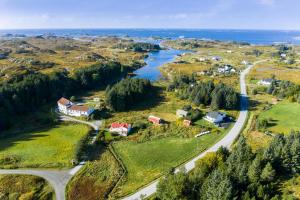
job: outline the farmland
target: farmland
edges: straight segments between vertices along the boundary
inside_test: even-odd
[[[264,112],[263,112],[259,115],[259,119],[268,119],[270,124],[267,130],[277,133],[281,133],[288,134],[292,131],[290,130],[299,131],[300,129],[300,123],[299,125],[300,114],[299,109],[300,111],[300,104],[298,103],[297,103],[282,102],[276,105],[275,105],[270,109]]]
[[[223,133],[207,135],[200,138],[180,138],[172,137],[150,141],[143,143],[138,143],[131,141],[125,141],[114,143],[113,146],[117,154],[123,162],[128,172],[124,184],[120,185],[118,189],[119,193],[118,195],[122,196],[130,194],[140,187],[149,183],[164,174],[172,168],[182,164],[186,161],[208,148],[223,137],[225,133]]]
[[[22,167],[20,168],[29,167],[52,168],[63,168],[71,166],[71,160],[75,158],[75,150],[78,142],[88,134],[90,129],[87,126],[78,124],[59,124],[59,125],[42,129],[34,130],[20,134],[14,136],[1,139],[0,144],[0,158],[1,166],[6,168],[11,167]]]

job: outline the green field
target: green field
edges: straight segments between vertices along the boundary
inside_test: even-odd
[[[225,133],[221,134],[213,134],[204,136],[200,138],[179,138],[169,137],[171,138],[158,139],[144,143],[140,143],[128,141],[115,142],[113,146],[116,152],[124,164],[128,172],[125,183],[118,188],[119,195],[124,196],[129,194],[159,177],[169,170],[170,168],[175,167],[185,162],[197,154],[208,148],[223,137]]]
[[[84,138],[88,133],[90,129],[87,126],[79,124],[61,124],[57,126],[52,128],[51,128],[19,134],[13,137],[1,139],[0,142],[0,167],[35,167],[50,168],[57,167],[61,168],[64,167],[68,167],[71,165],[71,161],[75,156],[75,150],[78,143],[80,139]]]
[[[259,115],[259,119],[268,119],[270,124],[269,128],[268,126],[268,130],[269,130],[276,133],[282,133],[286,134],[290,133],[291,130],[299,131],[300,129],[300,125],[299,121],[300,117],[300,104],[298,103],[297,103],[282,102],[278,104],[273,106],[270,110],[264,112]]]
[[[55,195],[53,190],[51,186],[43,179],[38,177],[27,175],[0,175],[0,199],[6,200],[12,200],[16,199],[23,200],[37,199],[42,200],[51,200],[55,199]]]

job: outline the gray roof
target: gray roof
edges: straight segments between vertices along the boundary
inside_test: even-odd
[[[268,79],[262,79],[262,81],[266,82],[271,83],[275,80],[271,78],[266,78]]]
[[[217,119],[219,115],[225,115],[225,113],[217,112],[218,111],[214,111],[207,113],[207,116],[214,119]]]
[[[179,115],[187,115],[188,113],[189,112],[184,110],[178,109],[180,110],[177,110],[176,114]]]

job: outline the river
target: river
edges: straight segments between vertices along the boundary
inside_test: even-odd
[[[157,52],[153,52],[149,53],[149,57],[146,58],[145,61],[147,64],[143,67],[135,71],[134,73],[137,74],[137,78],[141,78],[148,79],[151,81],[156,81],[163,77],[159,69],[162,65],[172,62],[175,60],[176,56],[184,53],[188,51],[181,50],[169,49],[168,49],[166,50],[161,50]]]

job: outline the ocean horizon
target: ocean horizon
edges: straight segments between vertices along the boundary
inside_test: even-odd
[[[281,43],[300,44],[300,30],[262,30],[248,29],[250,30],[242,29],[174,29],[160,29],[156,28],[150,29],[144,29],[140,28],[136,29],[132,28],[113,28],[107,29],[103,28],[87,29],[71,29],[65,28],[67,29],[0,29],[0,35],[8,35],[6,34],[19,35],[33,36],[44,35],[51,35],[71,37],[81,37],[85,36],[89,37],[104,36],[133,37],[142,38],[152,38],[150,37],[169,38],[173,39],[180,38],[187,38],[204,39],[211,40],[230,41],[245,42],[253,44],[270,44]]]

